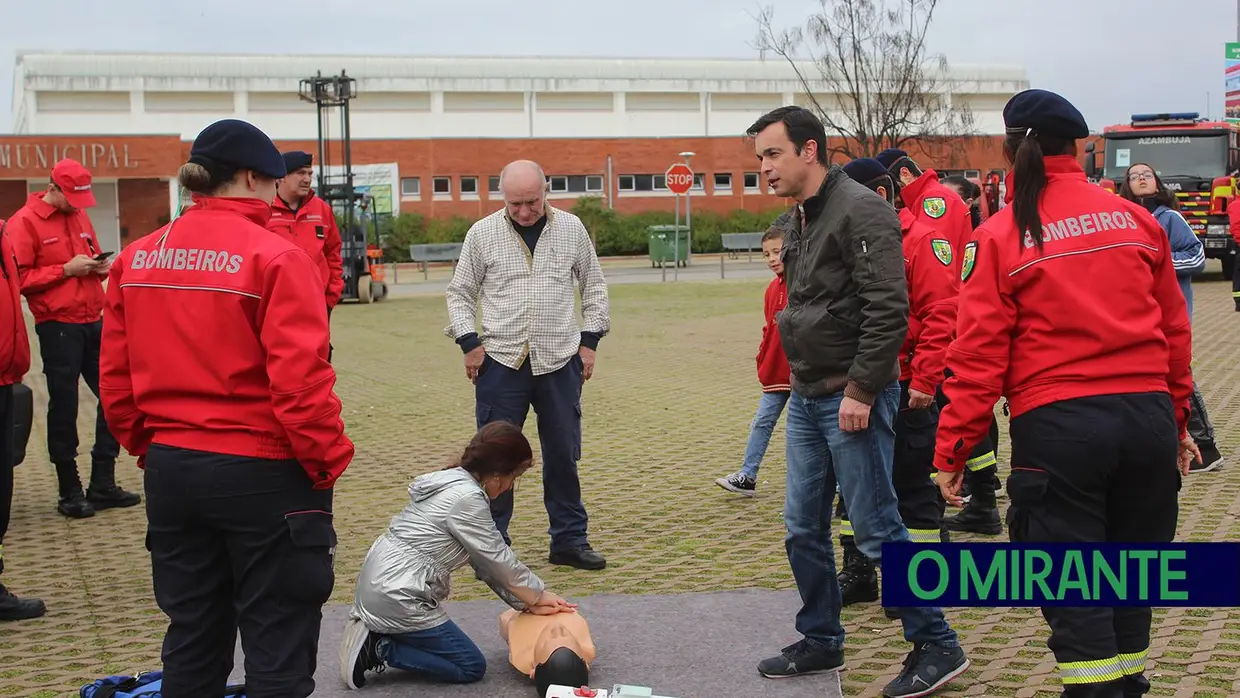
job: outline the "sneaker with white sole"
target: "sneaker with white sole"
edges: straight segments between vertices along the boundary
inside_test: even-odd
[[[366,675],[368,671],[382,672],[386,665],[378,655],[377,645],[381,636],[368,630],[359,619],[350,619],[343,635],[339,654],[341,677],[349,689],[357,689],[366,685]]]
[[[715,483],[722,488],[728,491],[750,497],[754,496],[756,489],[756,479],[745,476],[743,472],[739,471],[726,477],[716,479]]]
[[[1211,472],[1223,466],[1225,460],[1215,444],[1207,444],[1198,446],[1202,456],[1202,460],[1195,460],[1190,466],[1190,474],[1194,473]]]

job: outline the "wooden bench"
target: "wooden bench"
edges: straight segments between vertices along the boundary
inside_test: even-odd
[[[736,259],[739,252],[744,251],[749,252],[749,261],[752,262],[752,252],[761,251],[761,239],[764,233],[758,232],[750,233],[734,233],[721,235],[722,246],[727,253],[729,258]]]
[[[450,262],[455,266],[459,259],[463,243],[443,243],[441,244],[417,244],[410,247],[411,262],[420,263],[424,275],[424,279],[428,279],[428,264],[432,262]]]

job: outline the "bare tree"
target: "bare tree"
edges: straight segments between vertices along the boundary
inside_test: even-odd
[[[804,28],[776,29],[773,9],[767,5],[755,16],[759,29],[755,45],[764,59],[769,53],[782,58],[792,67],[812,107],[830,135],[842,136],[842,140],[829,143],[828,150],[851,158],[872,156],[889,147],[909,148],[914,142],[922,152],[933,157],[936,151],[964,149],[966,137],[974,134],[974,119],[967,105],[951,98],[957,84],[949,71],[945,57],[928,53],[925,38],[939,0],[819,0],[820,10],[809,17]]]

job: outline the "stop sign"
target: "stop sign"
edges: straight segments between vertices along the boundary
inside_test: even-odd
[[[689,192],[693,185],[694,179],[694,173],[687,164],[681,163],[677,163],[670,166],[665,174],[666,184],[667,188],[675,194],[679,195],[683,195]]]

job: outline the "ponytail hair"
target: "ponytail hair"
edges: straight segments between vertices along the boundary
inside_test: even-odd
[[[1014,219],[1018,232],[1018,247],[1024,248],[1024,234],[1030,234],[1039,253],[1043,251],[1042,225],[1039,210],[1039,201],[1047,183],[1044,157],[1069,153],[1074,149],[1075,141],[1039,133],[1030,128],[1008,128],[1004,144],[1004,153],[1013,168],[1014,189],[1011,204]]]
[[[212,195],[232,180],[235,176],[238,169],[220,164],[202,157],[195,157],[180,167],[177,176],[177,180],[181,187],[194,194],[207,195]]]
[[[532,447],[520,428],[508,422],[496,421],[487,424],[480,429],[466,446],[457,462],[445,469],[460,467],[476,477],[497,476],[507,476],[522,472],[532,464]]]

